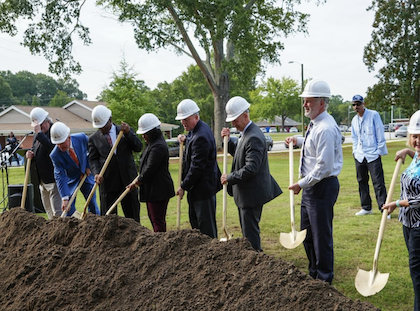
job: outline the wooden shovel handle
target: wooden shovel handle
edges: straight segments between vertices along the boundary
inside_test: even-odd
[[[179,161],[178,180],[178,188],[181,187],[182,179],[182,172],[183,152],[183,141],[181,141],[179,147]],[[178,231],[180,229],[180,225],[181,205],[181,198],[179,195],[177,198],[177,221],[176,226]]]
[[[21,203],[21,208],[24,209],[25,209],[26,198],[27,194],[27,187],[29,179],[30,170],[31,162],[32,158],[27,158],[27,162],[25,176],[23,189]]]
[[[84,174],[83,177],[79,183],[77,187],[74,191],[67,205],[68,210],[71,206],[76,197],[78,192],[83,184],[87,177],[87,174]],[[63,217],[67,216],[68,211],[63,211],[61,217]]]
[[[111,149],[103,166],[99,174],[99,176],[103,176],[106,170],[108,165],[111,160],[114,153],[121,139],[124,132],[121,129],[114,144]],[[91,191],[87,200],[86,201],[82,215],[82,219],[84,219],[86,215],[87,207],[89,204],[97,188],[98,184],[96,183],[95,183]]]
[[[124,198],[127,194],[131,191],[130,188],[126,188],[125,190],[118,198],[110,208],[107,212],[106,215],[110,215],[116,207]],[[138,176],[131,182],[133,183],[137,180]]]

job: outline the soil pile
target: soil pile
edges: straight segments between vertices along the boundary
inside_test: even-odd
[[[267,255],[254,252],[246,240],[242,239],[219,242],[192,230],[171,231],[166,233],[154,233],[131,220],[116,216],[101,217],[90,215],[83,221],[72,218],[58,218],[46,220],[17,207],[0,215],[0,293],[0,310],[9,310],[295,310],[378,310],[370,304],[351,300],[327,284],[310,278],[292,265]]]

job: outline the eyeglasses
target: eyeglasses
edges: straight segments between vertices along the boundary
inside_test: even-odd
[[[357,102],[352,104],[354,106],[360,106],[363,104],[361,102]]]

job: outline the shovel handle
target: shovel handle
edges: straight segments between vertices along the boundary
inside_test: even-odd
[[[87,174],[84,174],[83,177],[79,183],[77,187],[73,193],[67,205],[68,208],[70,208],[77,195],[77,194],[87,177]],[[61,217],[63,217],[67,216],[68,211],[63,211]]]
[[[124,132],[120,130],[120,131],[115,142],[112,147],[102,168],[99,174],[99,176],[103,176],[106,170],[108,165],[111,160],[114,153],[121,139]],[[99,184],[95,183],[91,191],[87,200],[86,201],[82,215],[82,219],[84,219],[86,215],[87,208],[95,192],[98,185]]]
[[[21,208],[24,209],[25,209],[26,198],[27,194],[27,187],[29,178],[31,162],[32,158],[27,158],[27,162],[25,175],[23,191],[22,195],[21,204]]]
[[[384,209],[382,213],[382,216],[379,231],[377,242],[375,250],[373,265],[373,273],[376,274],[379,255],[381,244],[383,237],[386,223],[388,214],[388,210]],[[387,204],[391,202],[396,182],[399,175],[399,171],[402,163],[402,159],[400,158],[397,162],[391,181],[390,187],[387,196],[385,204]]]
[[[294,181],[294,168],[293,149],[293,141],[290,141],[289,144],[289,184],[292,185]],[[296,230],[295,229],[295,225],[294,204],[294,191],[290,189],[289,193],[290,201],[290,211],[291,217],[292,231]]]
[[[179,145],[179,161],[178,180],[178,187],[181,187],[182,179],[182,173],[183,153],[183,141],[181,141]],[[179,195],[177,198],[177,220],[176,225],[178,231],[180,229],[180,225],[181,205],[181,198]]]

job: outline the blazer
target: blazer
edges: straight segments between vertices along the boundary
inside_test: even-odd
[[[204,200],[209,198],[216,194],[222,187],[220,180],[221,173],[217,161],[217,150],[213,134],[209,126],[204,122],[199,120],[194,129],[190,131],[186,139],[186,145],[183,160],[182,180],[181,187],[188,192],[188,198],[194,201]]]
[[[277,183],[270,174],[268,161],[266,141],[263,134],[256,124],[251,123],[242,136],[236,146],[230,139],[227,151],[233,156],[232,168],[231,172],[227,177],[229,194],[233,195],[236,205],[241,208],[248,208],[259,207],[275,198],[283,192]]]
[[[101,193],[110,192],[119,192],[132,182],[137,176],[137,171],[133,156],[133,152],[140,152],[142,149],[142,144],[140,140],[131,128],[130,129],[129,133],[123,135],[116,149],[116,154],[114,154],[104,174],[104,179],[99,188]],[[93,176],[100,173],[101,170],[111,149],[111,147],[106,138],[99,129],[89,137],[88,147],[89,155],[89,163]],[[118,135],[120,131],[120,126],[116,124],[116,134]]]
[[[34,137],[33,144],[32,148],[34,153],[35,166],[36,170],[39,180],[46,184],[55,183],[54,173],[54,169],[53,164],[49,156],[55,145],[51,142],[50,129],[45,133],[41,132],[37,133]]]
[[[79,165],[76,164],[70,156],[68,152],[62,152],[56,145],[50,155],[50,157],[54,166],[54,173],[58,189],[61,197],[71,197],[78,185],[82,175],[86,173],[86,169],[89,168],[88,157],[88,136],[83,133],[70,135],[72,146],[78,159]],[[91,173],[86,179],[84,183],[94,185],[94,178]]]
[[[169,170],[169,153],[167,145],[162,135],[160,137],[147,145],[141,156],[139,170],[139,175],[138,180],[142,183],[140,186],[140,202],[149,202],[165,200],[175,196],[174,185]]]

